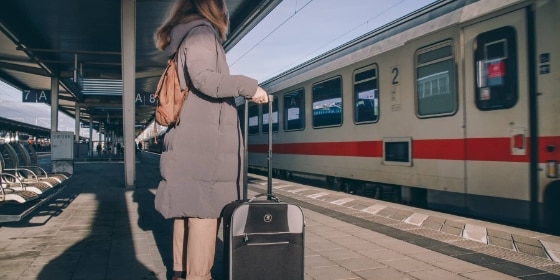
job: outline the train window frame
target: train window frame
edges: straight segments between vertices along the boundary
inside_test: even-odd
[[[258,104],[250,104],[248,110],[248,115],[247,119],[248,123],[247,128],[248,126],[248,135],[257,135],[260,133],[260,129],[262,121],[262,116],[261,111]],[[256,110],[257,124],[253,126],[251,126],[251,122],[250,122],[252,115],[252,108],[255,108]],[[252,129],[252,127],[256,127],[256,129]]]
[[[311,109],[312,127],[315,129],[327,128],[332,127],[339,127],[343,125],[343,94],[342,90],[343,86],[343,80],[341,75],[336,75],[338,76],[331,77],[312,84],[311,89]],[[314,112],[314,106],[317,101],[315,101],[316,93],[317,93],[315,89],[318,86],[335,80],[339,80],[338,90],[340,101],[340,122],[336,123],[321,125],[316,125],[316,118]],[[324,99],[320,101],[329,100],[330,99]]]
[[[382,145],[383,151],[382,164],[392,166],[412,166],[412,137],[387,137],[382,139],[383,144]],[[393,156],[401,147],[406,147],[406,155],[401,155]]]
[[[373,123],[378,123],[380,116],[380,106],[379,99],[380,95],[379,86],[379,68],[377,64],[371,64],[354,70],[352,76],[352,101],[353,107],[352,111],[353,113],[353,122],[357,125]],[[357,85],[362,85],[366,83],[371,81],[375,81],[374,95],[377,96],[373,98],[378,102],[372,106],[374,107],[373,112],[377,111],[377,114],[375,114],[375,119],[362,121],[357,120],[359,114],[357,100],[358,98],[356,90],[357,90]],[[373,76],[362,79],[358,81],[356,80],[358,75],[366,73],[371,70],[375,71]]]
[[[273,109],[272,116],[272,132],[278,132],[279,130],[279,106],[277,100],[272,102],[272,111]],[[266,104],[260,104],[261,118],[261,130],[263,134],[268,134],[268,116],[266,117],[266,121],[267,123],[265,123],[265,109],[267,115],[269,107],[267,102]]]
[[[514,26],[504,26],[499,28],[487,31],[481,33],[474,39],[473,48],[474,95],[475,106],[481,111],[487,111],[509,109],[515,106],[519,99],[518,69],[517,36]],[[499,57],[488,57],[495,54],[489,55],[489,46],[494,46],[498,44],[503,44],[502,49],[503,55]],[[492,70],[493,74],[488,73],[491,66],[497,70]],[[499,84],[489,86],[490,82]],[[500,48],[492,48],[495,50]]]
[[[414,87],[416,116],[421,119],[439,117],[451,116],[457,113],[459,109],[457,67],[455,45],[453,39],[449,39],[419,48],[415,53],[415,85]],[[419,88],[419,80],[440,74],[440,73],[449,72],[443,80],[448,82],[442,88],[446,88],[449,96],[446,101],[444,94],[436,94],[443,96],[438,101],[432,98],[431,103],[441,102],[443,101],[448,109],[440,112],[435,111],[429,112],[423,112],[429,109],[434,110],[434,108],[441,108],[441,106],[433,106],[425,105],[427,109],[422,109],[422,104],[420,95],[424,95],[424,90]],[[445,68],[442,71],[432,74],[420,76],[422,72],[433,72],[435,71],[427,67],[432,67]],[[437,87],[440,88],[440,83],[442,79],[436,79]],[[437,51],[443,52],[445,55],[437,54]],[[430,81],[430,89],[433,84],[434,81]],[[445,48],[450,48],[447,54]],[[434,94],[431,91],[429,98]],[[424,83],[422,88],[428,84]]]
[[[283,130],[288,132],[291,131],[299,131],[304,130],[306,125],[305,116],[305,89],[302,87],[297,89],[284,93],[282,97],[283,99],[283,104],[282,108],[283,110],[282,114],[283,118]],[[302,104],[296,106],[300,109],[298,121],[301,127],[293,128],[288,128],[288,123],[290,120],[288,117],[289,109],[297,107],[291,107],[291,101],[285,100],[291,96],[289,95],[296,95],[294,94],[300,95],[299,100]]]

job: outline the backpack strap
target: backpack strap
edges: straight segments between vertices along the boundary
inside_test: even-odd
[[[189,30],[182,39],[176,52],[175,51],[174,59],[176,60],[176,64],[178,68],[178,73],[180,85],[181,89],[187,89],[188,87],[186,77],[188,77],[188,70],[185,76],[185,73],[186,53],[183,51],[180,52],[181,46],[190,31],[191,30],[197,27],[202,26],[206,26],[211,27],[213,31],[215,36],[217,36],[216,32],[215,31],[211,25],[202,23],[204,24],[202,24],[195,26]],[[218,41],[216,38],[216,68],[217,70],[218,62]]]
[[[179,63],[181,60],[182,62],[186,61],[186,57],[184,53],[185,52],[181,52],[182,56],[182,59],[179,59],[179,51],[183,42],[187,36],[190,31],[190,29],[184,36],[181,41],[177,50],[174,55],[173,59],[175,59],[176,64],[178,69],[177,69],[179,80],[179,82],[181,90],[187,89],[187,87],[184,70],[183,63]]]

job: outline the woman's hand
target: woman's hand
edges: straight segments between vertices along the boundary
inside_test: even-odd
[[[259,104],[268,102],[268,94],[264,89],[259,86],[258,87],[256,92],[253,96],[251,100],[256,103]]]

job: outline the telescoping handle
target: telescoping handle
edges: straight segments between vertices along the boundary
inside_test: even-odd
[[[243,143],[244,151],[244,157],[243,164],[244,162],[243,171],[243,181],[242,200],[247,200],[248,194],[247,195],[248,189],[248,135],[248,126],[249,116],[248,118],[249,100],[245,98],[244,111],[244,124],[243,131],[244,133],[243,137],[244,145]]]
[[[248,138],[249,104],[249,100],[245,98],[244,111],[244,117],[245,117],[243,130],[244,134],[243,137],[244,145],[244,163],[243,170],[244,174],[243,179],[243,184],[242,199],[247,201],[248,197],[248,143]],[[272,124],[272,104],[274,99],[274,95],[269,95],[268,98],[268,125],[268,154],[267,159],[268,171],[267,194],[267,199],[273,199],[272,190]]]
[[[273,126],[272,119],[273,109],[273,105],[272,107],[274,96],[269,94],[268,99],[268,153],[267,162],[268,168],[267,195],[267,199],[271,200],[273,195],[272,192],[272,138]]]

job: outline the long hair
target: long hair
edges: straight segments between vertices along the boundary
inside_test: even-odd
[[[181,23],[185,23],[197,18],[202,17],[208,20],[218,32],[221,39],[225,40],[228,31],[229,19],[225,0],[179,0],[173,5],[167,18],[164,22],[158,29],[155,34],[155,39],[156,47],[161,50],[164,50],[171,41],[170,35],[173,27]]]

